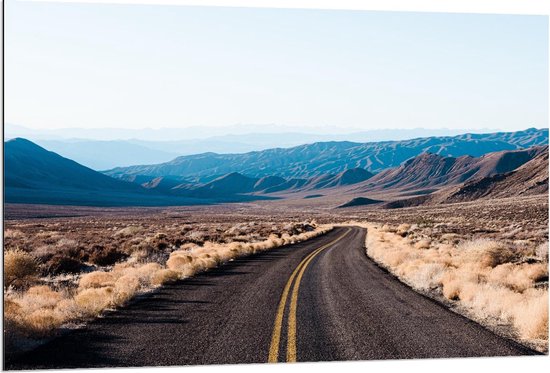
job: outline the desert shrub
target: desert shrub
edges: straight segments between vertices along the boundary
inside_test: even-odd
[[[49,309],[53,309],[57,304],[63,297],[60,293],[55,291],[48,286],[44,285],[39,285],[29,288],[18,300],[18,302],[22,307],[26,314],[30,314],[32,312],[36,310],[45,308]]]
[[[314,230],[314,225],[310,223],[306,222],[301,222],[303,223],[290,223],[284,226],[282,230],[284,231],[282,232],[292,235],[298,235],[305,232],[309,232],[313,230]]]
[[[206,240],[207,233],[200,231],[189,231],[185,236],[186,241],[197,244],[203,244]]]
[[[26,335],[23,319],[23,314],[22,307],[18,303],[11,299],[4,297],[3,310],[4,308],[4,347],[5,351],[15,350],[20,340],[22,340]]]
[[[35,235],[35,238],[42,241],[44,243],[50,245],[55,245],[62,237],[60,232],[54,231],[41,231]]]
[[[32,253],[38,260],[42,262],[46,262],[52,258],[58,251],[56,247],[52,245],[43,245],[36,248],[32,251]]]
[[[381,232],[396,232],[396,229],[387,224],[385,224],[380,228]]]
[[[19,230],[13,229],[8,229],[4,230],[4,239],[15,239],[24,237],[24,233]]]
[[[18,303],[11,299],[4,297],[4,304],[3,302],[4,310],[4,314],[6,319],[14,319],[20,315],[21,313],[21,307]]]
[[[445,242],[456,244],[459,242],[459,238],[460,236],[454,233],[445,233],[441,235],[441,239],[444,243]]]
[[[115,283],[113,296],[113,300],[114,304],[119,306],[125,304],[129,300],[137,293],[140,288],[140,281],[139,277],[134,274],[128,274],[119,278]]]
[[[38,272],[39,267],[37,261],[33,256],[19,249],[10,250],[4,252],[4,286],[25,287],[29,285],[34,279]]]
[[[97,288],[101,287],[114,286],[115,278],[112,273],[101,271],[95,271],[82,275],[79,281],[79,288],[83,289],[90,288]]]
[[[62,320],[54,309],[63,298],[62,294],[53,290],[49,287],[44,285],[30,287],[17,301],[19,308],[19,324],[24,326],[24,332],[30,336],[35,337],[41,337],[45,335],[62,324]]]
[[[516,252],[510,247],[500,242],[488,239],[476,239],[474,240],[466,241],[458,246],[458,251],[463,251],[466,256],[468,261],[475,262],[484,267],[494,267],[501,264],[515,260],[518,256]]]
[[[103,287],[99,288],[92,288],[86,289],[78,293],[75,297],[75,301],[82,311],[84,315],[89,316],[97,316],[104,310],[112,305],[113,289],[112,287]]]
[[[429,249],[431,244],[431,240],[427,239],[421,239],[421,240],[415,243],[415,248],[420,249]]]
[[[421,263],[417,265],[417,270],[411,271],[410,278],[413,283],[419,288],[423,290],[430,290],[435,289],[439,287],[441,283],[441,279],[443,275],[447,269],[446,265],[442,263]]]
[[[61,248],[66,248],[68,249],[77,247],[77,243],[75,240],[66,238],[61,238],[55,245]]]
[[[146,286],[150,284],[153,276],[164,267],[159,264],[155,262],[151,262],[140,266],[135,269],[135,275],[138,276],[139,280],[141,284]]]
[[[114,235],[117,236],[128,237],[133,236],[143,231],[143,227],[137,226],[129,226],[116,231]]]
[[[65,238],[61,238],[56,244],[57,251],[64,254],[68,256],[72,256],[73,257],[77,255],[79,251],[78,244],[75,240]]]
[[[138,240],[134,239],[129,241],[124,242],[121,246],[121,251],[130,256],[136,251],[139,250],[139,246],[142,240]]]
[[[8,338],[13,337],[18,338],[22,331],[23,317],[23,311],[21,306],[15,301],[4,296],[4,303],[3,301],[4,311],[4,326],[5,330],[9,330],[11,333],[4,333],[4,336]],[[14,336],[13,334],[19,334]]]
[[[549,308],[548,291],[544,291],[539,289],[531,289],[526,294],[529,298],[518,306],[515,311],[515,322],[521,331],[524,338],[548,340],[548,328]]]
[[[536,251],[535,249],[535,254],[537,258],[544,262],[548,263],[549,255],[549,246],[548,241],[537,246]]]
[[[82,311],[75,300],[73,296],[69,298],[65,298],[58,302],[55,308],[56,312],[57,312],[59,317],[65,322],[77,321],[81,319],[82,315]]]
[[[48,335],[52,331],[62,325],[63,321],[55,311],[51,309],[38,309],[25,316],[25,325],[32,337],[37,338],[43,337]]]
[[[162,269],[153,274],[151,278],[151,283],[154,285],[160,285],[174,282],[178,280],[179,276],[177,272],[173,270],[169,269]]]
[[[164,249],[159,249],[159,247],[166,247],[162,244],[158,245],[154,238],[150,237],[144,240],[143,240],[138,243],[133,245],[125,250],[125,253],[129,253],[132,258],[137,261],[142,262],[146,262],[151,260],[166,261]]]
[[[503,285],[515,291],[522,292],[534,286],[536,282],[548,278],[548,269],[547,265],[540,263],[532,263],[534,264],[524,263],[519,264],[511,263],[504,263],[488,271],[486,278],[487,281],[498,285]]]
[[[46,262],[44,266],[48,274],[74,273],[78,273],[82,268],[82,263],[78,260],[68,256],[61,254],[56,254]]]
[[[408,234],[411,226],[410,225],[410,224],[403,223],[403,224],[398,225],[396,233],[401,236],[404,237]]]
[[[128,257],[127,254],[112,247],[106,247],[98,246],[98,248],[91,253],[89,257],[89,261],[94,264],[102,266],[111,265],[119,261]]]
[[[182,273],[185,276],[192,274],[192,269],[191,265],[194,260],[193,256],[189,255],[185,255],[184,252],[176,251],[171,254],[166,264],[168,269]]]

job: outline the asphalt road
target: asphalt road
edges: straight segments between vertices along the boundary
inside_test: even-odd
[[[304,361],[435,358],[487,356],[527,355],[535,352],[495,334],[408,288],[376,265],[365,255],[364,244],[365,230],[358,228],[337,228],[330,233],[305,242],[234,261],[210,272],[165,287],[125,308],[92,322],[86,327],[57,338],[33,351],[6,363],[6,369],[64,368],[126,366],[153,366]]]

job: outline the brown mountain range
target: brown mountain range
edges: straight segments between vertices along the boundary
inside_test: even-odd
[[[415,206],[474,201],[480,199],[503,198],[543,194],[548,193],[548,146],[530,148],[523,152],[514,151],[503,154],[495,153],[488,155],[489,159],[482,162],[484,166],[483,172],[458,185],[450,185],[442,188],[434,193],[390,202],[385,205],[386,208],[395,208]],[[496,172],[502,170],[506,170],[523,161],[525,156],[530,156],[530,159],[511,171]]]

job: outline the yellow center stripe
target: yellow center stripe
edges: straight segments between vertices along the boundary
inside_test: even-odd
[[[268,362],[276,363],[278,359],[279,348],[283,317],[289,291],[293,280],[298,272],[305,262],[315,252],[312,252],[301,262],[293,272],[290,277],[286,284],[278,306],[274,327],[270,346]]]
[[[327,244],[315,250],[304,258],[294,270],[286,284],[281,297],[278,307],[270,346],[268,362],[277,363],[278,359],[280,340],[283,318],[289,292],[295,277],[296,279],[292,293],[288,321],[287,356],[287,362],[296,362],[296,315],[298,296],[298,292],[301,280],[306,268],[316,255],[325,249],[333,245],[347,235],[351,229],[348,229],[344,234]]]

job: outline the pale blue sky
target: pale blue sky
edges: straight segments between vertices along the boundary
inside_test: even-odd
[[[138,128],[143,127],[227,126],[238,124],[275,124],[295,127],[334,126],[353,129],[406,128],[478,128],[519,129],[548,126],[548,16],[481,15],[352,11],[259,9],[136,5],[117,5],[21,2],[6,1],[5,8],[5,121],[33,128],[94,127]]]

